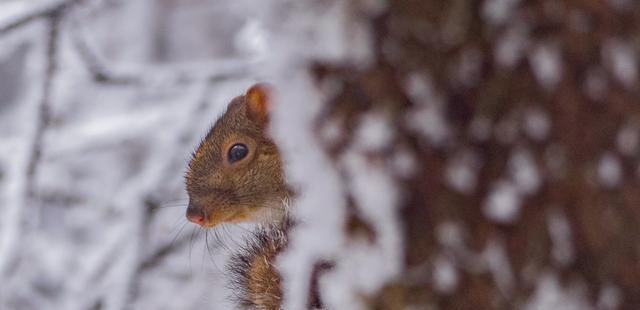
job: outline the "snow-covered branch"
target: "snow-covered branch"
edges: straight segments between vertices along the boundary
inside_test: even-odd
[[[27,5],[23,5],[10,12],[6,12],[0,16],[0,35],[4,34],[27,24],[35,20],[52,15],[59,14],[63,11],[68,9],[75,5],[83,2],[86,0],[47,0],[45,1],[41,1],[30,3]]]

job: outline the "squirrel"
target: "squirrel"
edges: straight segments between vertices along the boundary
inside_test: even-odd
[[[225,113],[218,119],[192,155],[186,175],[186,187],[189,199],[186,215],[188,220],[205,228],[210,228],[220,224],[256,221],[266,225],[254,232],[246,244],[231,259],[228,267],[231,277],[231,284],[235,299],[239,306],[248,309],[280,309],[282,300],[280,277],[274,264],[276,256],[287,246],[287,232],[291,224],[286,211],[288,202],[292,195],[286,184],[279,150],[268,134],[269,114],[271,106],[270,87],[264,84],[255,84],[248,89],[244,95],[234,98],[229,104]]]

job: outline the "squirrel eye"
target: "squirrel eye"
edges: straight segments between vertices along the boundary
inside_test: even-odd
[[[229,150],[228,155],[228,159],[230,163],[234,163],[244,158],[248,155],[249,151],[247,146],[243,144],[234,144]]]

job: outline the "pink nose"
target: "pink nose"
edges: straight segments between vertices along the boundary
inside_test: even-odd
[[[206,217],[203,211],[199,208],[191,204],[189,204],[186,214],[187,219],[191,222],[200,225],[204,225],[206,220]]]

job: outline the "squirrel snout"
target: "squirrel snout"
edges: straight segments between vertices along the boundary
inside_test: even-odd
[[[204,225],[206,221],[206,216],[203,210],[190,202],[187,209],[186,216],[189,221],[199,225]]]

